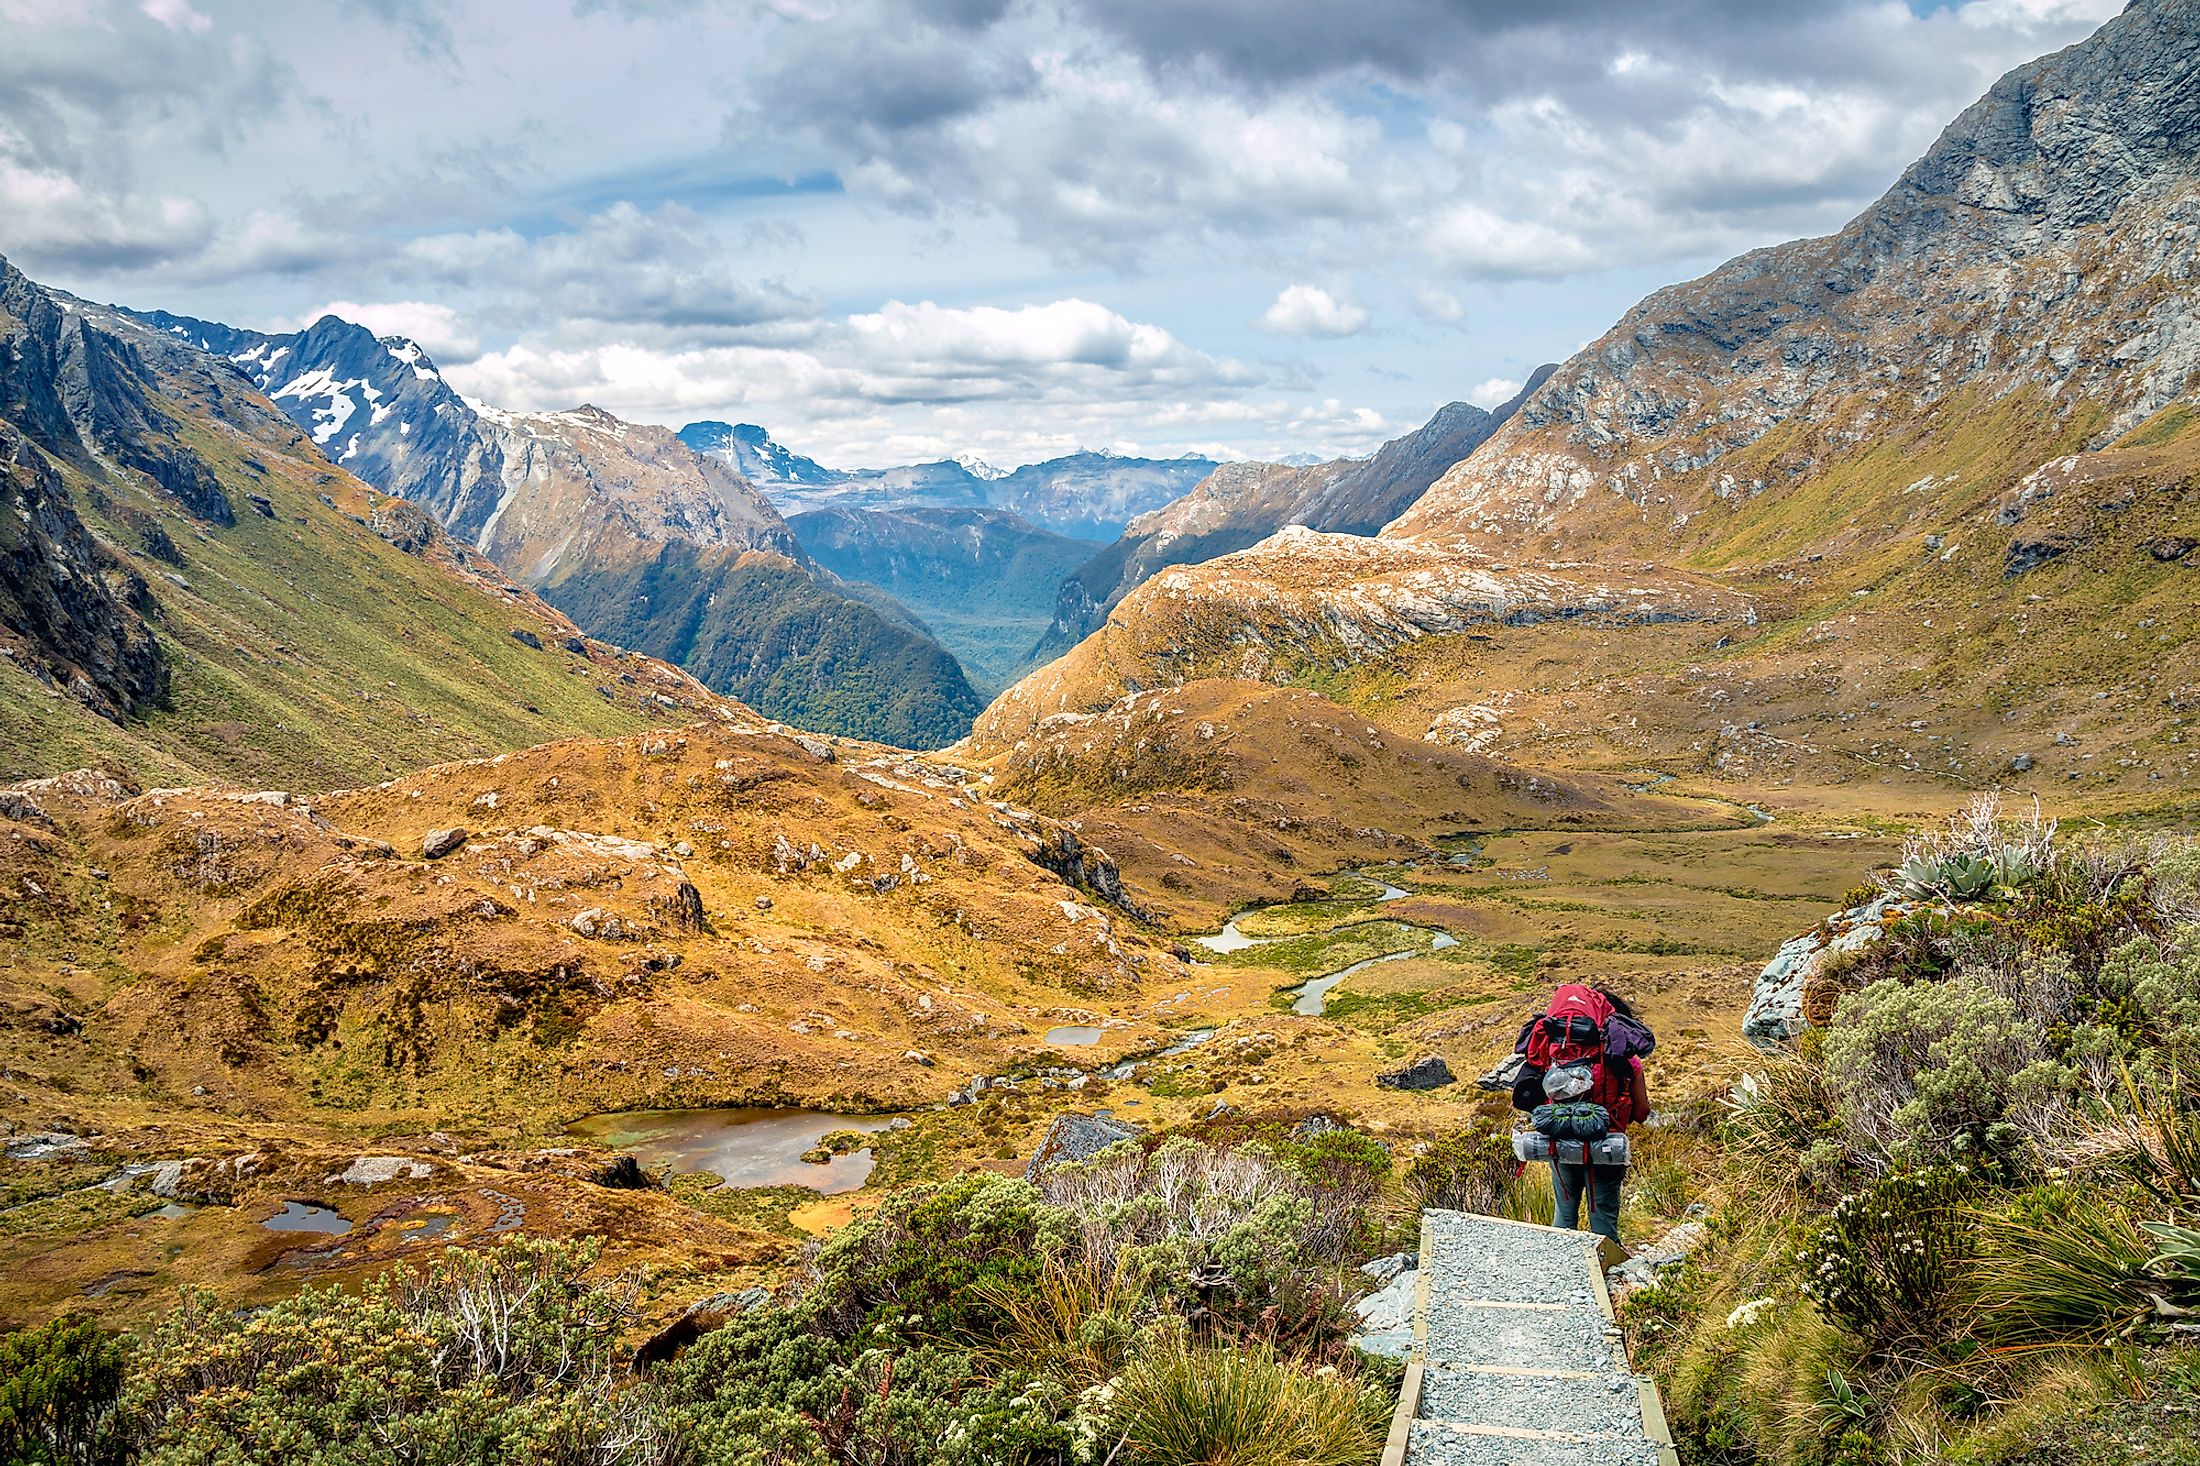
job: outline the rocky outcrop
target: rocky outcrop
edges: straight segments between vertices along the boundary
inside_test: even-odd
[[[19,663],[105,717],[117,720],[165,700],[171,671],[146,618],[153,605],[145,582],[95,541],[76,512],[61,476],[43,454],[6,421],[0,421],[0,643]]]
[[[1138,1127],[1114,1118],[1073,1113],[1057,1115],[1050,1124],[1025,1171],[1025,1180],[1035,1180],[1044,1172],[1057,1166],[1084,1161],[1117,1144],[1134,1139],[1143,1133]]]
[[[1817,927],[1786,942],[1756,977],[1751,1003],[1743,1019],[1742,1034],[1759,1047],[1770,1051],[1786,1046],[1814,1022],[1813,1008],[1828,1005],[1817,986],[1830,961],[1884,939],[1888,925],[1921,909],[1919,904],[1889,894],[1835,914]],[[1823,1021],[1825,1013],[1816,1013],[1815,1021]]]
[[[1410,1091],[1424,1091],[1445,1087],[1456,1083],[1456,1077],[1446,1061],[1436,1056],[1425,1056],[1397,1070],[1377,1074],[1375,1082],[1380,1087]]]
[[[1419,1283],[1418,1254],[1409,1252],[1394,1254],[1363,1265],[1359,1272],[1373,1280],[1377,1288],[1354,1303],[1358,1329],[1350,1341],[1354,1347],[1368,1353],[1403,1360],[1413,1344],[1413,1323]]]
[[[1068,826],[1047,821],[1025,831],[1036,844],[1027,852],[1032,861],[1071,885],[1091,893],[1137,919],[1147,919],[1148,914],[1135,903],[1122,884],[1118,867],[1104,852],[1085,845]]]
[[[421,843],[421,852],[424,859],[431,860],[439,859],[461,848],[471,836],[470,831],[462,827],[446,827],[428,830]]]

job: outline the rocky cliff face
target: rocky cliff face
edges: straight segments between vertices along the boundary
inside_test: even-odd
[[[2192,389],[2200,357],[2200,11],[2181,0],[2140,0],[2086,42],[2013,71],[1954,122],[1878,203],[1837,235],[1753,252],[1702,279],[1655,293],[1556,374],[1486,449],[1445,477],[1394,529],[1401,536],[1610,534],[1694,546],[1740,503],[1808,484],[1827,455],[1848,452],[1965,394],[1984,402],[2019,397],[2056,416],[2086,413],[2085,444],[2104,446]],[[1807,422],[1811,441],[1768,456],[1745,454],[1782,427]]]
[[[425,507],[457,537],[477,545],[482,527],[502,499],[502,443],[452,388],[419,345],[399,336],[377,338],[362,326],[327,315],[302,332],[272,335],[158,311],[132,313],[152,328],[228,362],[284,409],[328,456],[364,480]]]
[[[0,650],[43,681],[105,717],[119,719],[159,703],[166,695],[171,671],[145,618],[153,603],[145,580],[122,559],[99,546],[80,519],[57,470],[17,429],[0,420]]]
[[[129,313],[178,349],[205,352],[255,383],[332,459],[368,482],[425,508],[460,538],[606,638],[714,671],[716,687],[790,721],[829,707],[825,729],[894,742],[940,743],[959,734],[981,702],[953,658],[897,607],[876,607],[812,565],[775,507],[736,469],[737,454],[700,452],[669,429],[625,422],[594,406],[554,413],[510,414],[460,398],[419,344],[327,316],[299,334],[271,335],[159,312]],[[619,591],[672,573],[701,579],[695,597],[621,599]],[[647,605],[711,607],[677,624],[652,625]],[[877,665],[852,670],[825,657],[828,644],[843,656],[876,657]],[[713,637],[738,634],[761,639],[748,646],[718,646]],[[960,724],[940,725],[939,709],[959,710]],[[768,574],[751,552],[776,562]]]
[[[1539,368],[1522,393],[1492,412],[1459,402],[1448,404],[1420,429],[1387,443],[1372,457],[1298,465],[1247,463],[1223,465],[1175,502],[1132,520],[1120,538],[1062,582],[1052,619],[1032,655],[1039,659],[1059,655],[1100,625],[1123,596],[1166,566],[1201,563],[1251,546],[1289,524],[1353,535],[1372,535],[1417,500],[1444,471],[1468,455],[1502,425],[1555,368]]]
[[[482,417],[484,433],[499,446],[500,496],[477,532],[476,546],[533,583],[551,584],[580,569],[628,561],[674,542],[704,550],[765,550],[795,561],[802,558],[794,537],[775,509],[740,476],[688,448],[668,429],[624,422],[596,407],[524,416],[487,410]]]
[[[0,259],[0,333],[4,333],[5,354],[0,359],[0,411],[47,454],[89,466],[101,457],[143,475],[199,519],[225,525],[233,522],[233,508],[202,458],[175,438],[159,403],[151,369],[128,338],[95,328],[86,312],[39,289]]]

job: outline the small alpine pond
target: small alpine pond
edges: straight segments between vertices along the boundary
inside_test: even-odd
[[[719,1108],[615,1113],[590,1117],[570,1127],[571,1133],[608,1148],[633,1154],[647,1169],[669,1163],[676,1172],[703,1172],[717,1175],[732,1187],[802,1186],[830,1195],[861,1188],[874,1166],[874,1158],[868,1147],[813,1163],[801,1158],[827,1136],[837,1131],[878,1132],[892,1124],[893,1116],[851,1116],[804,1109]]]

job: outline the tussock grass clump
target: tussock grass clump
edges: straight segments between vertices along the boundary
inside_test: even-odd
[[[2131,1335],[2152,1312],[2163,1285],[2148,1275],[2154,1248],[2127,1205],[2127,1197],[2099,1186],[2058,1182],[2034,1188],[1980,1221],[1981,1256],[1968,1282],[1977,1315],[1971,1327],[1981,1339],[1996,1347],[2054,1343],[2100,1343]]]
[[[1224,1350],[1178,1347],[1155,1352],[1128,1369],[1114,1386],[1108,1430],[1119,1435],[1118,1460],[1148,1466],[1367,1466],[1381,1450],[1389,1409],[1381,1395],[1334,1371],[1307,1371],[1259,1347]]]
[[[1142,1295],[1121,1261],[1109,1272],[1049,1257],[1030,1286],[1017,1287],[997,1278],[978,1283],[976,1291],[999,1311],[998,1335],[978,1352],[998,1371],[1035,1370],[1083,1389],[1104,1382],[1122,1368],[1137,1346]]]

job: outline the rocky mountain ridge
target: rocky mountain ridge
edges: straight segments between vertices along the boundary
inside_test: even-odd
[[[1197,563],[1249,547],[1289,524],[1352,535],[1372,535],[1414,503],[1440,475],[1494,433],[1556,368],[1541,367],[1511,400],[1489,411],[1459,401],[1444,406],[1422,427],[1389,442],[1368,458],[1300,463],[1239,463],[1222,465],[1180,499],[1132,520],[1120,538],[1062,582],[1052,620],[1032,655],[1039,660],[1059,655],[1100,625],[1121,598],[1165,566]]]
[[[1777,781],[1979,784],[2017,777],[2121,799],[2173,798],[2200,776],[2180,728],[2200,700],[2200,650],[2189,611],[2200,506],[2200,6],[2140,0],[2084,43],[2015,70],[1961,117],[1884,198],[1837,235],[1752,252],[1699,280],[1658,291],[1565,365],[1374,542],[1291,529],[1247,551],[1151,579],[1066,658],[1007,693],[979,728],[994,743],[1037,718],[1237,664],[1257,678],[1311,681],[1399,731],[1578,764],[1636,764]],[[1747,613],[1676,624],[1481,614],[1516,598],[1492,588],[1590,562],[1627,565],[1629,584],[1698,605],[1704,592]]]
[[[213,354],[250,378],[335,460],[386,491],[422,505],[460,537],[601,635],[699,668],[722,691],[752,701],[766,712],[831,731],[907,744],[936,744],[957,736],[983,703],[957,664],[912,617],[853,593],[810,561],[775,507],[721,457],[697,452],[668,429],[625,422],[596,407],[544,413],[508,413],[460,397],[417,343],[326,316],[303,332],[273,335],[151,311],[136,318],[180,343]],[[643,604],[607,592],[607,585],[629,589],[654,566],[670,566],[702,594],[677,601],[694,613],[676,624],[653,625]],[[818,648],[870,666],[852,682]],[[734,656],[716,645],[718,636],[737,633],[757,644]]]
[[[1692,549],[1739,503],[1809,480],[1818,458],[1863,446],[1892,422],[1913,419],[1968,391],[1992,402],[2026,393],[2059,416],[2092,410],[2085,446],[2104,447],[2189,391],[2200,366],[2200,311],[2194,310],[2195,245],[2200,242],[2200,20],[2181,0],[2140,0],[2087,41],[2014,70],[1962,114],[1879,201],[1836,235],[1751,252],[1698,281],[1657,291],[1558,372],[1486,451],[1446,476],[1394,529],[1401,536],[1609,533],[1621,527]],[[1817,443],[1761,463],[1738,460],[1780,426],[1808,421]]]

